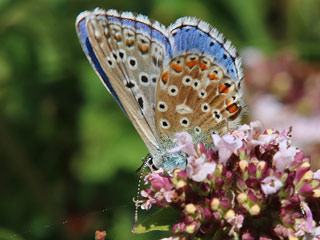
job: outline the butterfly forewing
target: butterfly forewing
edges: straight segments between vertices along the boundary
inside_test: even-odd
[[[98,74],[109,91],[119,103],[130,119],[145,142],[150,152],[153,154],[159,149],[154,119],[154,112],[155,92],[156,82],[165,57],[170,55],[170,47],[166,31],[160,24],[150,22],[147,17],[140,16],[136,16],[131,13],[124,13],[120,14],[113,10],[107,12],[97,9],[92,12],[86,12],[79,16],[76,24],[79,36],[83,47],[87,55]]]

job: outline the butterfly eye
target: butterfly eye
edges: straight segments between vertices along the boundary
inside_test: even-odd
[[[213,81],[220,80],[223,76],[223,72],[222,72],[221,68],[220,68],[217,66],[212,66],[214,67],[210,68],[208,75],[208,78]]]

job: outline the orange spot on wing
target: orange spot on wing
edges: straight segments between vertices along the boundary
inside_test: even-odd
[[[226,102],[227,106],[228,105],[232,102],[230,99],[227,99]]]
[[[219,93],[229,93],[229,87],[223,84],[219,86]]]
[[[144,53],[148,51],[148,46],[144,45],[139,45],[140,50]]]
[[[219,78],[215,75],[217,74],[211,73],[213,74],[209,74],[208,76],[210,80],[218,80]]]
[[[186,62],[186,65],[191,69],[199,62],[197,60],[193,60],[193,61]]]
[[[229,119],[234,120],[235,119],[240,115],[242,107],[241,109],[241,107],[237,107],[238,111],[236,113],[229,117]]]
[[[118,35],[115,35],[115,39],[119,41],[123,38],[122,37],[119,33]]]
[[[165,72],[162,76],[162,81],[165,85],[167,83],[168,77],[168,72]]]
[[[201,70],[207,70],[208,68],[209,67],[205,64],[201,62],[200,65]]]
[[[227,110],[231,113],[236,113],[234,112],[238,111],[239,108],[238,107],[236,104],[233,104],[229,106],[228,105]]]
[[[127,39],[126,42],[127,47],[128,46],[132,46],[134,44],[134,40],[131,40]]]
[[[173,69],[177,72],[182,72],[182,67],[180,65],[176,64],[173,64],[171,65],[172,69]]]

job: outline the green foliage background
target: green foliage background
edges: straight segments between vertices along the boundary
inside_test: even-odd
[[[141,163],[140,159],[146,155],[147,151],[142,141],[111,96],[106,91],[83,54],[75,32],[74,24],[76,16],[82,11],[97,7],[142,13],[167,25],[180,17],[189,15],[198,17],[214,25],[241,50],[245,47],[254,46],[271,55],[281,48],[294,48],[302,58],[312,61],[320,61],[320,0],[314,0],[116,0],[0,0],[0,239],[93,239],[95,230],[99,229],[108,231],[107,239],[157,239],[163,235],[151,233],[132,236],[130,232],[133,220],[134,208],[131,200],[136,194],[138,175],[134,173]]]

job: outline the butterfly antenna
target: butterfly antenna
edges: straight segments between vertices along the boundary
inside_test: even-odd
[[[141,170],[140,176],[138,182],[137,192],[137,196],[135,200],[133,197],[133,201],[135,204],[135,210],[134,223],[131,231],[134,235],[136,226],[138,219],[138,210],[140,206],[141,202],[141,200],[139,200],[139,198],[141,191],[141,180],[143,177],[146,167],[149,166],[148,160],[150,159],[150,155],[149,154],[143,159],[142,159],[144,163],[143,163],[141,167],[140,166],[136,172],[139,172]]]

